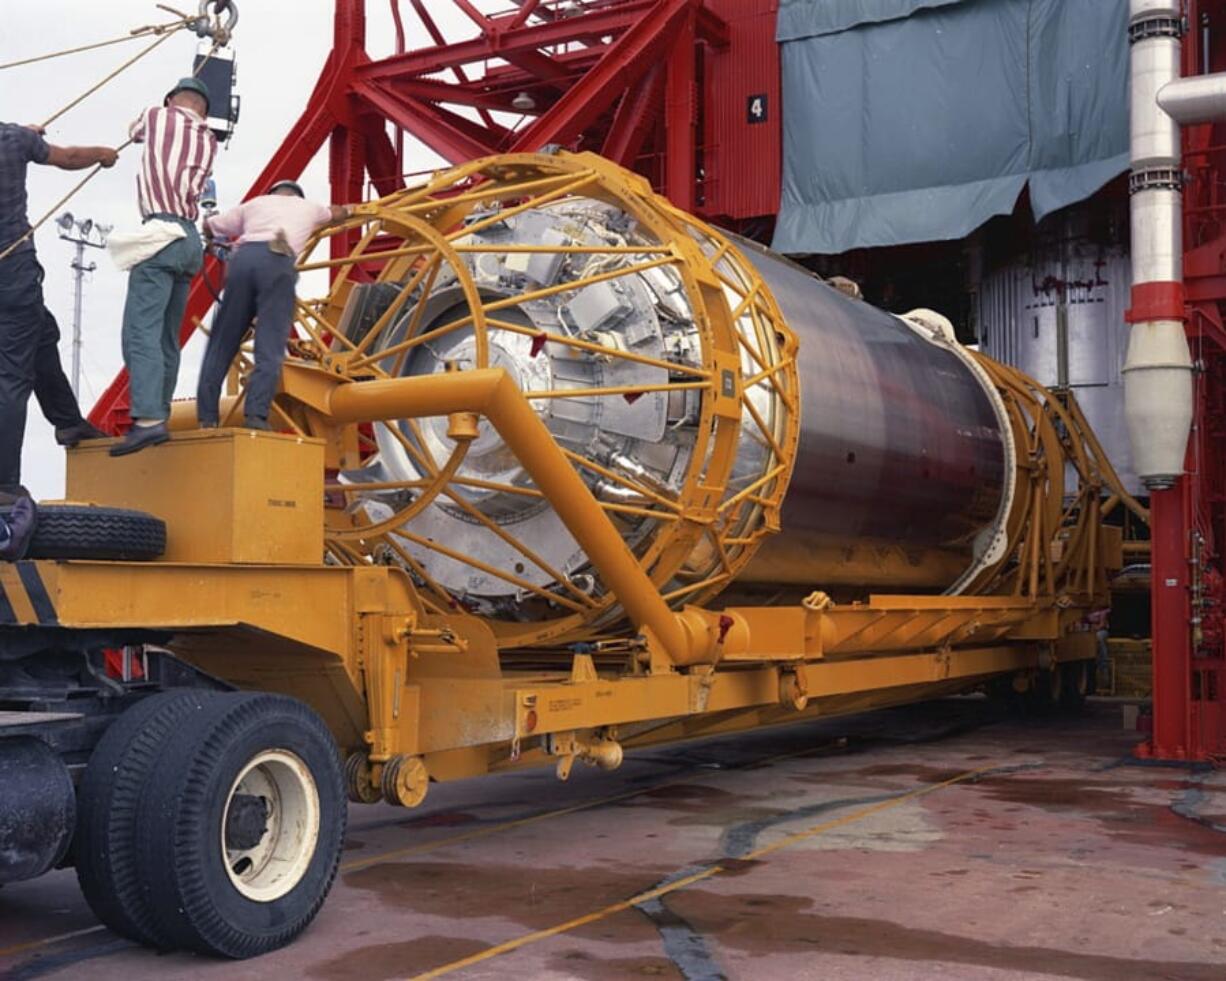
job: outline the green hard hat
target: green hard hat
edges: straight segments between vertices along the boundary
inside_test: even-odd
[[[184,77],[165,95],[163,106],[168,105],[171,98],[178,93],[184,91],[191,91],[201,96],[206,101],[206,113],[211,102],[209,90],[203,81],[194,77]]]

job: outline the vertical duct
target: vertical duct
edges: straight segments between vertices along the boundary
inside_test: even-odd
[[[1130,207],[1131,222],[1132,294],[1128,319],[1133,323],[1124,370],[1125,411],[1137,474],[1150,490],[1168,489],[1181,474],[1193,415],[1192,364],[1183,321],[1181,172],[1179,124],[1158,105],[1158,91],[1179,77],[1182,22],[1177,0],[1131,0],[1129,33],[1131,76],[1130,107],[1131,140]]]

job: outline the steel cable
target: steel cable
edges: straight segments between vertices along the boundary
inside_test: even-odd
[[[6,247],[0,254],[0,263],[27,240],[94,177],[104,168],[99,163],[35,222],[31,224],[26,233]],[[43,128],[78,104],[171,36],[173,31],[164,34],[134,57],[120,66],[83,94],[49,118],[40,128]],[[191,75],[196,78],[222,42],[215,40],[209,51]],[[134,138],[130,137],[116,148],[116,154],[120,153],[134,143]]]
[[[112,80],[137,61],[153,51],[157,47],[173,35],[168,33],[161,36],[150,45],[106,75],[99,81],[44,121],[39,125],[44,129]]]
[[[153,25],[135,29],[126,35],[95,43],[56,51],[41,55],[0,64],[0,70],[29,65],[73,54],[81,53],[122,43],[152,34],[168,36],[176,31],[193,23],[195,18],[184,17],[179,20],[165,24]]]

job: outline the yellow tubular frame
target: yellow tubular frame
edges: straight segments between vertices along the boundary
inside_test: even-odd
[[[1000,677],[1024,688],[1039,672],[1094,658],[1093,634],[1083,629],[1085,614],[1108,603],[1108,576],[1123,563],[1119,534],[1102,517],[1118,504],[1145,515],[1123,488],[1069,392],[1049,392],[1016,370],[976,355],[1004,401],[1019,459],[1004,556],[958,596],[876,595],[837,605],[816,584],[790,599],[716,609],[711,602],[741,572],[763,537],[774,532],[796,451],[801,398],[795,374],[796,344],[765,286],[728,240],[655,197],[642,179],[592,155],[491,157],[437,174],[424,185],[365,206],[340,232],[362,234],[351,256],[303,265],[341,271],[325,300],[299,304],[300,340],[285,367],[275,413],[334,471],[359,465],[369,450],[364,427],[445,417],[456,449],[411,486],[417,497],[393,519],[406,522],[423,503],[466,486],[457,468],[482,419],[494,427],[534,482],[518,492],[547,500],[588,556],[606,592],[598,597],[558,592],[558,615],[526,624],[485,620],[466,614],[379,525],[334,506],[325,533],[327,558],[316,565],[38,563],[38,572],[63,629],[148,629],[170,634],[172,650],[239,685],[292,692],[320,709],[350,760],[360,790],[378,784],[383,772],[416,774],[398,803],[419,802],[425,778],[446,779],[552,759],[606,764],[621,757],[613,748],[765,725],[810,713],[860,710],[963,689]],[[642,500],[612,507],[591,493],[583,472],[617,476],[555,442],[526,392],[484,359],[490,333],[504,328],[464,271],[465,237],[484,222],[578,194],[613,203],[634,217],[654,244],[620,250],[626,261],[664,263],[681,279],[702,336],[701,363],[679,366],[677,387],[695,386],[701,395],[700,429],[689,472],[676,500],[643,486]],[[337,328],[359,266],[384,282],[424,283],[443,263],[453,264],[479,342],[477,365],[440,374],[397,378],[375,338],[346,339]],[[756,427],[771,450],[759,474],[734,492],[727,487],[743,425]],[[136,507],[143,489],[130,458],[111,463],[94,453],[99,488]],[[37,626],[39,612],[13,567],[0,563],[0,581],[21,626]],[[635,552],[615,524],[627,512],[658,522],[651,539]],[[778,413],[770,419],[746,407],[752,386],[769,387]],[[351,497],[332,475],[319,474],[318,492]],[[174,427],[192,426],[191,407],[175,406]],[[178,446],[226,438],[198,432]],[[1069,463],[1078,485],[1065,493]]]
[[[601,562],[589,551],[602,588],[597,597],[568,596],[564,579],[558,613],[535,622],[491,622],[500,645],[507,648],[589,637],[617,626],[623,614],[654,631],[679,663],[694,656],[676,617],[642,616],[646,606],[704,603],[735,578],[765,536],[778,530],[778,512],[791,474],[799,432],[795,339],[755,270],[721,234],[659,199],[642,179],[593,154],[515,155],[475,161],[434,175],[426,184],[358,208],[352,220],[317,237],[307,252],[331,236],[367,229],[350,256],[302,263],[301,270],[330,269],[339,274],[325,300],[300,305],[299,323],[316,366],[335,378],[373,387],[364,405],[375,407],[374,392],[387,393],[395,380],[387,365],[429,336],[417,333],[421,304],[412,315],[408,338],[381,347],[376,335],[409,310],[408,295],[444,265],[455,271],[470,313],[429,333],[471,327],[477,347],[476,363],[458,375],[488,367],[489,336],[496,331],[533,332],[498,318],[497,312],[529,299],[556,295],[663,265],[678,275],[690,303],[701,344],[701,364],[675,364],[615,351],[610,356],[651,363],[680,376],[663,386],[525,392],[529,400],[566,397],[619,397],[647,390],[698,391],[701,406],[689,468],[676,499],[664,498],[573,453],[560,478],[547,467],[533,473],[536,487],[506,491],[545,493],[541,480],[571,484],[572,469],[598,473],[641,494],[646,504],[603,502],[600,528],[609,530],[608,513],[646,518],[657,525],[633,556],[623,543],[601,547]],[[473,244],[473,232],[522,211],[564,201],[575,196],[613,204],[632,218],[648,242],[623,246],[494,246]],[[380,553],[406,557],[391,533],[402,526],[412,539],[412,518],[441,495],[467,511],[491,533],[514,545],[507,532],[482,519],[459,493],[470,481],[458,472],[468,444],[460,441],[447,461],[423,461],[430,475],[403,487],[414,492],[412,503],[372,526],[363,514],[329,509],[329,552],[339,560],[360,562]],[[464,254],[513,251],[622,256],[627,263],[507,298],[483,300],[463,263]],[[303,407],[289,384],[279,406],[297,431],[323,436],[332,448],[329,466],[346,470],[362,463],[362,440],[356,427]],[[363,338],[351,342],[338,328],[359,268],[399,287],[397,300]],[[736,493],[724,491],[736,459],[743,424],[755,427],[771,453],[758,480]],[[418,411],[399,414],[369,407],[365,421],[381,424],[410,452],[414,452],[398,423],[417,433],[417,419],[454,412],[412,400]],[[648,601],[617,587],[606,575],[613,555],[640,566],[636,581],[650,582],[656,598]],[[755,385],[768,390],[777,410],[765,419],[750,399]],[[584,350],[599,346],[560,336],[556,341]],[[395,236],[404,244],[389,249],[378,236]],[[362,489],[332,489],[353,501]],[[551,439],[541,426],[531,426],[537,440]],[[504,572],[505,581],[527,589],[523,580]],[[539,567],[534,553],[520,543],[519,550]],[[531,411],[513,413],[527,427]],[[658,588],[672,584],[661,601]]]

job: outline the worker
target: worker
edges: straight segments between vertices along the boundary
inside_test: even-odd
[[[10,504],[28,494],[21,484],[21,459],[29,397],[33,391],[47,420],[55,427],[55,437],[60,446],[73,447],[82,440],[105,436],[83,418],[79,405],[61,365],[58,348],[59,334],[57,323],[44,304],[42,285],[44,272],[38,261],[27,215],[26,175],[29,162],[72,171],[96,165],[111,168],[117,160],[117,150],[101,146],[58,146],[47,143],[41,127],[0,122],[0,254],[9,253],[0,262],[0,504]]]
[[[37,520],[37,509],[32,499],[28,496],[22,496],[15,499],[7,514],[0,515],[0,561],[15,561],[24,557],[27,551],[35,529]]]
[[[1111,661],[1109,643],[1110,632],[1109,627],[1110,608],[1103,608],[1089,612],[1085,619],[1088,629],[1094,631],[1096,644],[1096,668],[1099,679],[1104,686],[1110,685]]]
[[[198,424],[204,429],[218,426],[221,385],[252,321],[256,317],[254,369],[246,387],[244,409],[246,428],[269,430],[268,418],[285,354],[291,326],[297,276],[294,260],[312,234],[323,226],[344,220],[352,213],[347,206],[328,206],[307,201],[301,186],[287,179],[273,185],[267,193],[205,221],[206,240],[219,235],[237,244],[229,261],[223,298],[212,329],[202,366],[197,395]]]
[[[203,264],[203,246],[195,224],[199,213],[198,202],[216,156],[217,142],[206,121],[209,108],[209,89],[198,78],[184,78],[165,96],[162,106],[147,109],[130,129],[133,140],[145,144],[137,180],[139,208],[148,234],[148,256],[131,267],[123,317],[122,338],[124,361],[130,378],[132,427],[125,439],[111,448],[111,456],[123,456],[169,440],[167,424],[180,361],[179,330],[187,302],[190,283]]]

